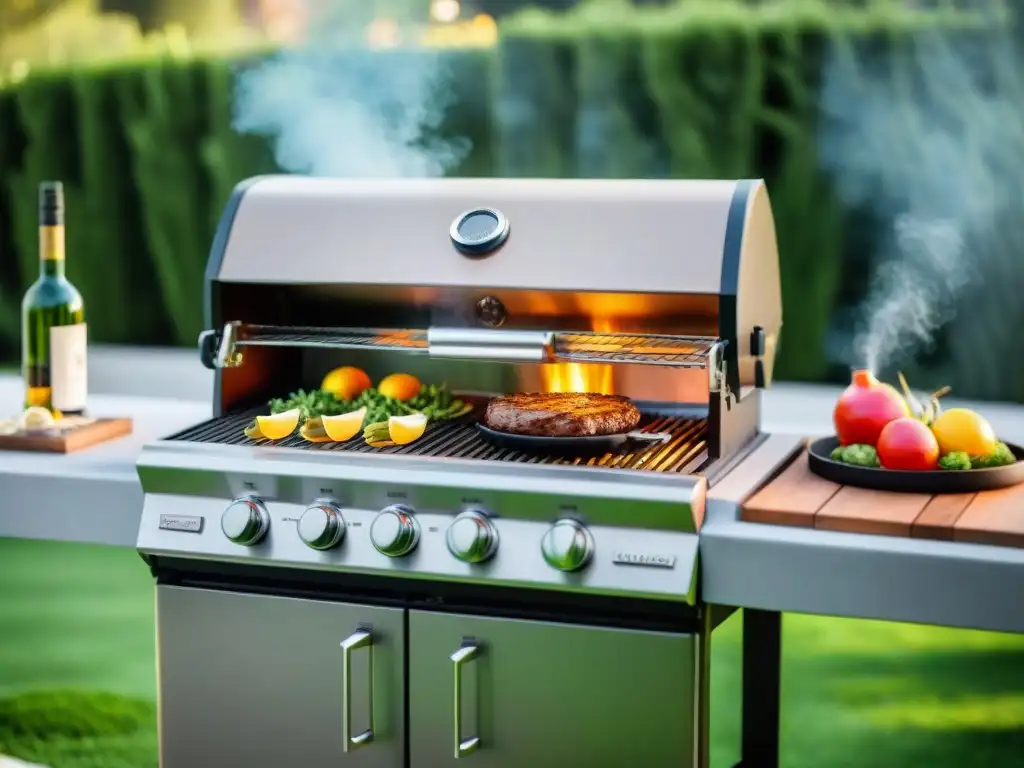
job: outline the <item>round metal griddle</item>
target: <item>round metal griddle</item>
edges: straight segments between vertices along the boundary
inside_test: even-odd
[[[932,494],[957,493],[969,493],[1004,488],[1024,482],[1024,448],[1010,443],[1005,444],[1018,459],[1016,463],[1000,467],[963,470],[943,470],[909,471],[855,466],[831,460],[830,453],[839,445],[836,436],[815,440],[808,448],[809,469],[819,476],[838,484],[885,491]]]
[[[476,424],[477,430],[486,441],[497,447],[526,453],[556,455],[587,456],[616,452],[630,443],[646,448],[655,443],[668,441],[672,436],[668,433],[636,431],[607,435],[572,437],[558,437],[523,435],[494,430],[482,424]]]

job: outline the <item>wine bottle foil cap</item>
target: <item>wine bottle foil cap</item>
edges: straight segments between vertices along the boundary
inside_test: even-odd
[[[57,225],[62,224],[64,209],[64,195],[63,184],[58,181],[47,181],[41,183],[39,187],[39,208],[42,225]]]

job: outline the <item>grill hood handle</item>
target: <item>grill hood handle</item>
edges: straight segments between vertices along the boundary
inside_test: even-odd
[[[437,327],[428,329],[427,336],[429,356],[437,358],[450,358],[532,363],[550,362],[554,357],[553,348],[554,333],[541,331],[506,331],[470,328],[452,328]]]

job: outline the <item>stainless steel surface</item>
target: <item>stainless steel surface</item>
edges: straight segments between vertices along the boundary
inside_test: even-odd
[[[252,546],[258,543],[266,534],[270,525],[270,517],[264,504],[260,499],[253,497],[245,497],[234,500],[224,511],[221,517],[221,530],[230,542],[244,546]]]
[[[573,572],[584,568],[592,559],[594,551],[594,539],[583,523],[570,519],[558,520],[545,534],[541,542],[541,549],[545,562],[551,567],[564,572]],[[613,562],[619,563],[622,559],[616,554],[613,558]]]
[[[437,768],[454,764],[455,713],[451,707],[439,706],[439,700],[455,698],[451,656],[468,643],[482,648],[478,661],[465,666],[462,672],[460,742],[478,736],[480,747],[465,763],[490,768],[522,768],[530,766],[692,766],[697,747],[694,736],[697,647],[696,636],[409,611],[409,699],[410,767]]]
[[[671,435],[667,441],[660,437],[654,444],[583,458],[570,458],[515,451],[493,446],[478,433],[473,420],[433,423],[423,438],[404,446],[374,448],[360,440],[343,443],[310,443],[296,433],[282,441],[254,441],[242,432],[252,418],[248,414],[208,421],[168,438],[167,443],[192,443],[229,446],[265,446],[268,451],[284,453],[296,449],[309,453],[372,455],[390,461],[392,457],[407,456],[536,465],[642,471],[671,474],[692,471],[705,457],[708,423],[701,418],[649,415],[642,420],[641,432]]]
[[[372,629],[360,629],[340,643],[343,656],[343,711],[342,730],[343,750],[347,753],[371,743],[374,739],[373,718],[374,662],[373,635]],[[369,672],[368,676],[369,684],[367,688],[367,704],[366,708],[369,718],[368,728],[353,736],[353,714],[355,709],[353,695],[352,655],[358,649],[366,649]]]
[[[223,324],[215,362],[216,368],[228,368],[241,366],[243,360],[237,348],[237,333],[240,322],[234,321]]]
[[[374,547],[380,553],[392,558],[404,557],[414,551],[420,539],[420,526],[412,509],[404,505],[390,505],[379,513],[374,519],[370,528],[370,537]]]
[[[499,545],[499,535],[497,529],[485,511],[477,509],[468,509],[455,517],[446,533],[446,543],[451,554],[459,560],[469,563],[481,563],[491,558],[495,553]]]
[[[297,522],[297,532],[299,537],[305,544],[313,549],[321,551],[329,550],[342,542],[345,534],[345,521],[342,513],[335,502],[328,500],[320,500],[307,508]]]
[[[492,360],[512,362],[547,362],[553,359],[552,349],[554,334],[540,331],[508,331],[472,328],[445,328],[431,327],[427,332],[429,354],[433,357]]]
[[[405,765],[405,636],[403,611],[396,609],[166,586],[157,586],[160,753],[160,768],[198,768],[202,766],[241,766],[263,768],[300,765],[304,768],[337,768],[341,766],[400,768]],[[374,638],[372,676],[364,652],[353,654],[349,683],[353,693],[351,709],[344,707],[342,640],[370,627]],[[345,753],[342,729],[349,712],[357,729],[372,719],[374,740],[356,752]],[[373,687],[372,706],[366,693]]]
[[[453,667],[454,706],[453,711],[453,755],[456,759],[460,759],[475,752],[480,746],[481,742],[478,736],[463,737],[463,671],[465,666],[480,657],[481,647],[468,642],[450,655]],[[479,701],[473,701],[477,709],[479,708]]]

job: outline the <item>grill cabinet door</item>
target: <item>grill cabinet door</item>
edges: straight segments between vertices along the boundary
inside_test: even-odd
[[[694,688],[697,642],[694,636],[411,611],[409,625],[409,729],[411,768],[471,765],[478,768],[556,768],[560,766],[642,766],[646,768],[689,768],[694,762]],[[465,758],[456,759],[456,705],[461,719],[459,737]],[[460,663],[460,696],[456,696],[456,655]],[[480,740],[474,751],[473,738]]]
[[[201,768],[208,766],[335,768],[397,768],[404,765],[404,631],[402,610],[337,603],[166,586],[157,587],[161,768]],[[343,642],[363,627],[369,627],[372,641],[373,685],[372,689],[373,741],[346,753],[343,749]],[[363,640],[350,649],[351,733],[356,737],[370,726],[370,649]]]

